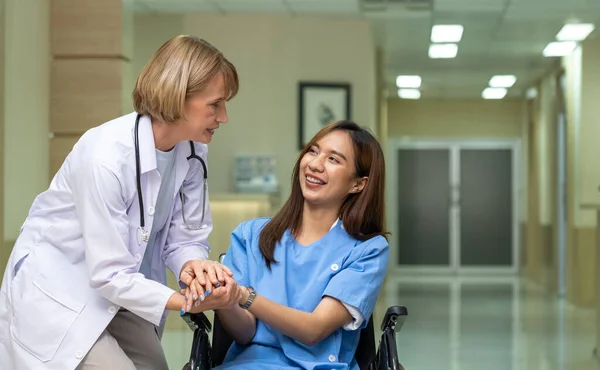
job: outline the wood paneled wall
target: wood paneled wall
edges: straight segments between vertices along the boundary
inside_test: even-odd
[[[53,0],[51,11],[51,46],[52,54],[50,130],[53,134],[50,145],[50,176],[53,177],[76,141],[87,130],[119,116],[123,113],[123,87],[132,55],[132,48],[126,37],[128,26],[128,22],[132,22],[132,16],[122,0],[105,0],[101,2],[89,0]]]

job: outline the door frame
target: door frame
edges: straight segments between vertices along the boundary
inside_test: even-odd
[[[424,138],[405,137],[401,138],[392,138],[387,140],[386,177],[386,211],[387,227],[391,234],[388,238],[390,246],[390,260],[388,271],[395,274],[420,274],[435,275],[439,274],[478,275],[487,274],[502,275],[513,275],[519,273],[520,255],[521,248],[520,241],[519,216],[519,200],[524,189],[520,189],[521,164],[521,139],[517,138],[498,139],[494,138],[462,138],[458,139],[438,138]],[[397,153],[398,149],[448,149],[450,172],[449,184],[457,184],[460,174],[459,149],[510,149],[512,156],[512,232],[512,265],[507,267],[461,267],[459,243],[460,239],[460,221],[458,216],[459,210],[452,206],[450,210],[450,265],[442,267],[438,266],[403,266],[398,264],[397,215],[398,210],[397,203],[398,174]],[[458,195],[451,187],[452,196],[454,199]],[[453,160],[457,165],[452,166]]]

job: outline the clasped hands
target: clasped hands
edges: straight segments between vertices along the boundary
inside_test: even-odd
[[[209,310],[220,309],[226,309],[238,304],[242,304],[247,300],[249,293],[247,289],[239,286],[233,277],[232,271],[227,267],[215,261],[209,260],[192,260],[185,263],[180,274],[180,281],[187,286],[179,291],[184,297],[186,306],[182,308],[182,312],[196,313]]]

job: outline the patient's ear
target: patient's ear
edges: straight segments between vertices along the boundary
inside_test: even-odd
[[[351,188],[349,192],[350,193],[360,193],[364,188],[365,187],[368,180],[368,177],[362,177],[362,178],[355,180],[355,182],[353,186]]]

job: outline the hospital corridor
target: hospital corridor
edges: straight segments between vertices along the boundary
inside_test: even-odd
[[[399,370],[600,370],[600,31],[600,0],[0,0],[0,370],[86,370],[100,362],[111,370],[151,362],[155,370],[177,370],[210,358],[210,369],[227,370],[241,364],[272,370],[373,370],[364,364],[376,358],[395,365],[389,343],[396,348]],[[222,329],[220,311],[237,341],[219,342],[187,321],[205,300],[207,322]],[[228,268],[237,271],[224,298],[225,278],[218,286],[199,282],[200,274],[227,273]],[[403,305],[409,314],[397,316],[399,331],[381,328],[387,309]],[[356,329],[363,324],[374,331],[374,349],[368,342],[370,331]]]

